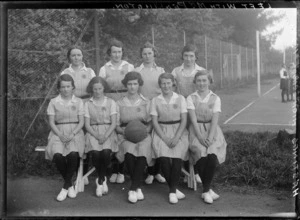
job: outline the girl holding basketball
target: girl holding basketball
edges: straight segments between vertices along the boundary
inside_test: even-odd
[[[132,71],[127,73],[122,81],[123,85],[127,88],[128,91],[126,96],[120,99],[117,103],[119,110],[119,123],[117,126],[116,130],[119,135],[119,150],[116,156],[121,163],[125,160],[125,164],[131,179],[131,183],[128,195],[128,202],[135,203],[139,200],[143,200],[144,196],[141,189],[141,185],[143,178],[143,173],[147,165],[150,165],[152,158],[151,141],[150,132],[152,128],[151,124],[149,124],[150,118],[149,111],[151,102],[138,92],[140,88],[144,83],[140,73]]]

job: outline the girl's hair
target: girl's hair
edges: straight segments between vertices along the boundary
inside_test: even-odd
[[[122,54],[124,57],[124,52],[123,43],[121,41],[114,39],[110,42],[110,43],[108,48],[106,52],[109,58],[111,55],[111,48],[114,46],[120,48],[122,48]]]
[[[124,86],[127,87],[128,80],[129,81],[134,80],[138,80],[139,86],[143,86],[144,82],[140,73],[135,71],[130,71],[132,72],[128,72],[125,76],[123,80],[121,81]]]
[[[70,61],[70,56],[73,49],[77,49],[81,51],[82,55],[83,54],[82,50],[78,47],[72,46],[74,47],[69,48],[67,52],[67,58],[69,63]]]
[[[201,70],[197,71],[194,77],[193,82],[195,85],[197,77],[200,76],[205,75],[207,76],[210,83],[211,85],[213,82],[213,78],[210,72],[206,70]]]
[[[109,92],[110,88],[109,88],[108,84],[105,79],[99,76],[96,76],[92,78],[88,84],[86,91],[90,94],[93,94],[93,88],[94,84],[101,83],[104,88],[104,92],[103,90],[104,93]]]
[[[155,58],[158,54],[157,48],[152,44],[150,42],[146,42],[140,49],[140,56],[142,57],[143,50],[146,48],[151,48],[154,54],[154,56]]]
[[[162,79],[171,79],[171,80],[173,84],[174,87],[175,83],[175,77],[170,73],[163,73],[159,76],[158,80],[158,84],[160,88]]]
[[[185,52],[194,52],[196,59],[198,58],[197,53],[197,47],[195,45],[191,44],[188,44],[184,46],[181,53],[181,57],[183,60],[183,56]]]
[[[58,77],[57,85],[57,89],[59,90],[61,86],[61,82],[64,81],[71,82],[71,83],[73,87],[73,89],[75,89],[75,85],[74,80],[72,76],[68,74],[62,74],[64,75],[60,75],[59,79]]]

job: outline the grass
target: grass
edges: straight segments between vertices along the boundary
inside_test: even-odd
[[[216,177],[216,181],[219,183],[225,183],[239,186],[240,185],[256,186],[261,188],[278,189],[291,189],[293,180],[293,163],[292,144],[290,140],[285,140],[282,144],[278,144],[275,139],[273,139],[276,134],[268,132],[250,133],[234,131],[224,133],[227,143],[228,143],[226,160],[219,168]]]

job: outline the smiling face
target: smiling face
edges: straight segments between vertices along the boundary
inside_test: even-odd
[[[183,55],[183,61],[185,66],[190,67],[195,65],[196,58],[195,53],[196,52],[190,51],[186,51],[188,52],[184,52]]]
[[[72,82],[70,81],[62,81],[60,82],[60,86],[59,90],[61,95],[66,98],[71,97],[73,93],[73,89],[74,89],[72,85]]]
[[[162,91],[163,94],[166,95],[173,91],[172,88],[173,90],[173,84],[172,79],[170,79],[162,78],[161,80],[160,87]]]
[[[99,98],[103,95],[104,91],[104,88],[102,84],[100,83],[95,83],[93,86],[93,90],[92,88],[93,93],[93,97],[95,98]]]
[[[154,56],[154,52],[152,48],[144,48],[142,52],[142,58],[144,63],[149,64],[153,63],[155,58]]]
[[[136,80],[129,80],[127,83],[127,87],[129,95],[130,94],[136,94],[138,92],[139,86],[138,79],[134,79]]]
[[[82,52],[80,49],[72,49],[70,53],[69,59],[71,64],[75,66],[77,66],[81,65],[83,57]]]
[[[200,92],[204,92],[208,90],[209,90],[210,81],[209,80],[207,75],[200,75],[195,79],[195,83],[197,87],[197,88]]]
[[[123,52],[122,53],[122,48],[120,47],[112,46],[111,49],[111,53],[110,57],[111,61],[114,61],[112,62],[117,63],[121,61]]]

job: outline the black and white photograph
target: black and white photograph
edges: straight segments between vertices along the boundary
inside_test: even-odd
[[[3,219],[26,217],[136,217],[272,217],[297,218],[300,207],[298,193],[299,188],[297,118],[298,111],[297,70],[299,60],[297,46],[297,3],[290,2],[274,5],[270,3],[254,3],[150,2],[110,2],[109,7],[93,2],[70,4],[66,2],[42,5],[43,1],[24,3],[0,3],[1,55],[1,146],[1,215]]]

